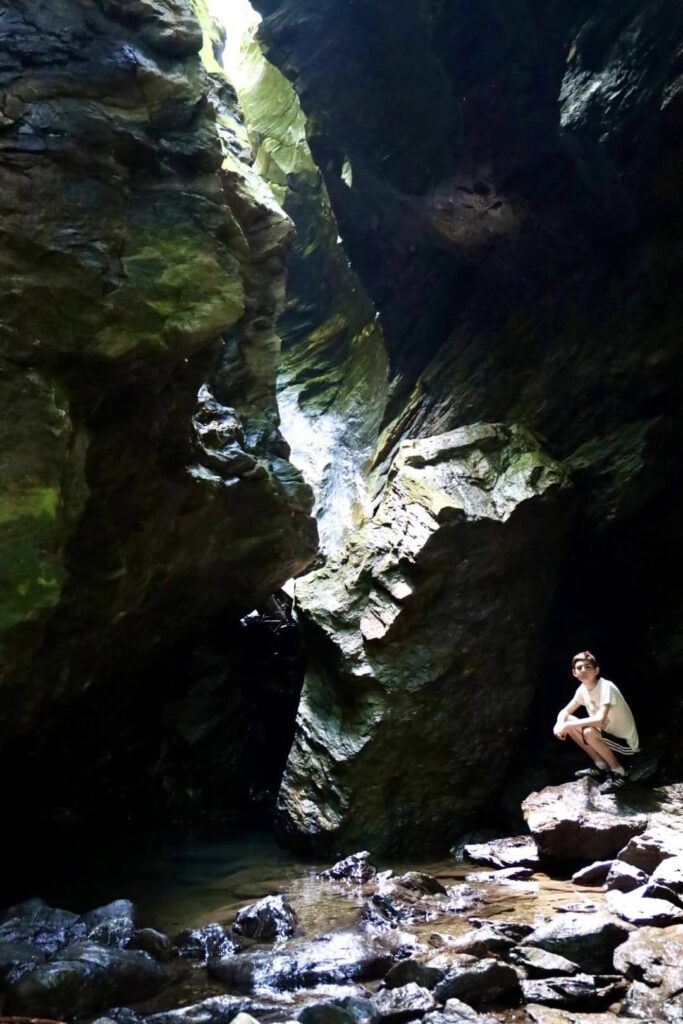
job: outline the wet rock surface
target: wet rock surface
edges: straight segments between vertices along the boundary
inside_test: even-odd
[[[34,966],[27,969],[15,968],[5,978],[5,1008],[9,1013],[58,1018],[85,1016],[115,1003],[140,1001],[161,991],[170,982],[170,972],[142,952],[102,947],[91,942],[65,947],[47,963]]]
[[[625,1001],[624,1012],[633,1016],[661,1018],[676,1021],[683,1013],[683,925],[660,928],[645,927],[634,932],[615,954],[615,967],[634,980]]]
[[[533,869],[539,867],[539,855],[537,845],[530,836],[526,835],[507,839],[494,840],[488,843],[466,844],[463,849],[464,855],[474,862],[491,866],[500,869],[509,869],[517,867]]]
[[[284,298],[284,268],[292,224],[254,171],[238,108],[226,83],[213,83],[201,62],[202,30],[189,0],[155,4],[20,0],[0,13],[2,120],[0,195],[5,208],[0,356],[2,483],[0,522],[0,687],[16,711],[0,729],[0,769],[9,772],[20,748],[23,771],[16,777],[16,809],[41,775],[47,804],[84,783],[70,758],[49,757],[80,719],[92,766],[114,761],[125,770],[130,750],[146,731],[144,694],[163,662],[181,640],[190,646],[212,619],[236,621],[313,560],[317,547],[311,491],[288,460],[288,447],[279,431],[275,393],[277,336],[274,322]],[[114,768],[101,786],[110,800],[119,777]],[[94,714],[88,704],[94,691],[105,698]],[[121,726],[127,742],[111,742]]]
[[[361,913],[368,923],[382,925],[419,920],[431,920],[448,913],[463,911],[476,905],[479,899],[477,892],[470,885],[464,884],[445,888],[435,879],[420,873],[413,872],[400,877],[379,878],[376,890],[364,904]]]
[[[205,962],[210,959],[216,959],[231,953],[236,949],[236,945],[225,928],[217,923],[211,923],[199,928],[187,929],[177,936],[174,944],[179,956],[191,960]]]
[[[514,1005],[519,1001],[520,995],[519,978],[515,970],[509,965],[493,959],[483,958],[472,964],[456,967],[435,988],[434,995],[437,1000],[444,1003],[454,997],[476,1008],[498,1004]]]
[[[352,6],[341,0],[303,9],[297,0],[257,0],[264,51],[289,79],[309,120],[309,138],[355,271],[380,312],[389,358],[390,397],[376,460],[384,473],[404,438],[436,435],[474,422],[524,422],[545,439],[551,456],[567,461],[580,501],[558,588],[543,685],[566,655],[566,636],[597,632],[631,680],[638,713],[657,719],[651,697],[655,688],[678,724],[681,603],[676,571],[661,567],[680,548],[680,399],[682,384],[676,329],[682,311],[669,283],[680,271],[680,252],[672,226],[680,219],[680,193],[673,185],[681,166],[681,117],[678,62],[683,26],[674,0],[648,7],[602,0],[590,6],[519,2],[512,13],[502,0],[475,5],[392,6],[368,0],[361,29]],[[666,724],[666,756],[680,765],[678,726]],[[581,585],[591,572],[610,584],[610,601]],[[407,84],[411,100],[396,99],[395,81]],[[335,811],[336,780],[329,782],[330,820]],[[654,658],[649,627],[657,638]]]
[[[511,882],[529,879],[533,874],[533,869],[529,867],[510,867],[500,869],[493,871],[484,871],[474,872],[466,876],[466,881],[483,883],[487,882],[504,884],[506,882]]]
[[[435,998],[429,990],[420,986],[413,981],[407,984],[380,992],[373,998],[373,1004],[379,1018],[385,1021],[406,1021],[422,1016],[437,1005]]]
[[[613,856],[649,873],[662,861],[679,853],[683,842],[681,828],[683,817],[683,787],[677,784],[650,790],[635,784],[628,785],[614,794],[603,794],[590,780],[583,780],[545,789],[526,798],[521,806],[527,823],[542,855],[570,861],[580,859],[604,860]]]
[[[671,856],[640,888],[627,892],[556,879],[536,870],[532,882],[503,880],[462,884],[472,874],[470,862],[375,872],[364,882],[326,878],[319,870],[289,885],[276,897],[259,893],[256,902],[238,901],[213,922],[184,930],[173,941],[151,928],[133,928],[139,916],[134,905],[123,899],[80,916],[32,899],[7,911],[2,924],[9,936],[29,935],[28,939],[4,942],[0,985],[7,1012],[81,1019],[99,1014],[102,1024],[224,1024],[243,1014],[262,1024],[299,1020],[300,1024],[374,1024],[423,1020],[430,1024],[485,1024],[518,1020],[544,1024],[604,1024],[616,1019],[649,1019],[675,1022],[680,1011],[682,926],[661,916],[653,928],[646,913],[663,900],[645,895],[650,886],[680,888],[678,860]],[[288,927],[274,939],[270,931],[288,906],[297,919],[295,934]],[[265,910],[269,926],[259,938],[240,933],[241,927],[262,923]],[[143,933],[156,958],[135,948]],[[635,869],[617,857],[613,862],[631,878]],[[359,861],[351,855],[341,876],[356,869]],[[619,913],[623,902],[643,913]],[[266,893],[273,893],[273,881],[266,881]],[[82,935],[76,945],[68,936]],[[682,912],[668,901],[669,911]],[[566,786],[571,800],[574,783]],[[86,930],[99,941],[85,938]]]
[[[521,986],[525,1001],[565,1009],[589,1011],[605,1008],[622,997],[627,986],[621,978],[596,977],[579,974],[569,978],[564,977],[548,978],[541,980],[522,981]]]
[[[527,977],[532,979],[536,978],[557,977],[576,974],[579,970],[577,964],[555,953],[533,946],[515,948],[510,951],[509,960],[522,967]]]
[[[293,934],[296,927],[297,919],[295,911],[281,896],[268,897],[249,907],[245,908],[238,913],[233,928],[235,934],[259,941],[272,941],[279,937],[285,937]]]
[[[384,491],[372,519],[356,533],[344,553],[298,584],[298,615],[310,656],[293,744],[278,799],[278,825],[288,840],[313,850],[372,841],[374,850],[438,846],[498,785],[531,694],[525,682],[510,690],[506,679],[529,680],[534,632],[553,574],[566,521],[569,491],[563,472],[523,428],[480,424],[425,439],[405,441],[395,455]],[[504,578],[516,595],[497,606],[498,580]],[[454,742],[453,721],[464,714],[473,725]],[[464,570],[454,574],[443,570],[457,557]],[[480,633],[486,622],[497,625],[485,643]],[[473,628],[481,641],[472,649]]]
[[[361,851],[340,861],[325,871],[321,873],[321,878],[328,880],[362,883],[371,880],[377,874],[377,870],[371,861],[371,854],[367,851]]]
[[[628,936],[631,927],[612,914],[600,911],[595,913],[565,913],[540,926],[524,939],[522,944],[541,948],[549,952],[558,954],[577,964],[587,972],[609,972],[614,951]]]
[[[631,924],[640,925],[666,926],[683,922],[683,910],[679,907],[665,899],[647,896],[647,886],[642,886],[627,893],[616,891],[607,892],[607,903],[611,910],[620,917]]]
[[[245,952],[217,960],[210,960],[208,966],[211,975],[237,991],[255,991],[266,983],[279,990],[287,990],[360,980],[371,980],[382,977],[390,967],[392,960],[391,953],[368,938],[351,933],[344,933],[292,947],[272,955],[266,952]]]

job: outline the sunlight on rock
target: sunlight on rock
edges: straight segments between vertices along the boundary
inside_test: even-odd
[[[369,499],[366,482],[360,469],[364,455],[353,442],[354,434],[350,433],[348,419],[332,412],[325,415],[312,416],[300,407],[296,389],[288,388],[280,391],[278,398],[282,429],[291,447],[291,459],[294,465],[302,469],[309,484],[313,487],[318,503],[314,511],[318,521],[321,549],[328,554],[341,550],[348,527],[359,522],[369,510]],[[325,495],[324,506],[320,501]],[[371,455],[368,448],[366,459]]]
[[[223,66],[238,90],[246,85],[245,77],[246,73],[242,50],[243,43],[252,39],[262,19],[247,0],[208,0],[209,12],[226,28],[226,43],[223,53]]]

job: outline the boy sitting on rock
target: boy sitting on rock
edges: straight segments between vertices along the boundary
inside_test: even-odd
[[[580,684],[570,703],[560,711],[553,732],[558,739],[565,740],[568,735],[594,761],[594,766],[577,772],[577,777],[587,777],[601,781],[599,792],[614,792],[625,783],[626,773],[616,755],[628,756],[639,752],[639,740],[633,714],[617,686],[609,680],[601,678],[599,664],[592,653],[584,650],[572,658],[572,673]],[[573,713],[583,706],[589,717],[577,718]]]

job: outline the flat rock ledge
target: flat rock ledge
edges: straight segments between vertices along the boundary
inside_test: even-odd
[[[599,861],[617,857],[647,872],[652,871],[662,860],[683,852],[683,785],[679,784],[648,790],[636,785],[626,787],[614,794],[601,794],[593,782],[585,779],[531,793],[521,805],[525,819],[542,856],[569,861]]]

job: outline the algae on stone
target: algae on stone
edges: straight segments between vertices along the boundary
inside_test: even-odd
[[[189,0],[104,0],[100,3],[19,1],[0,12],[1,86],[5,118],[1,140],[0,201],[5,212],[0,230],[2,403],[2,520],[3,568],[0,613],[3,693],[11,686],[16,713],[6,718],[0,743],[28,732],[39,722],[47,734],[52,709],[106,682],[125,688],[153,647],[157,652],[215,616],[241,615],[309,563],[316,551],[315,523],[309,516],[311,493],[294,471],[284,470],[288,450],[277,428],[275,385],[277,338],[273,324],[284,294],[284,265],[292,226],[235,141],[243,136],[234,96],[227,86],[221,98],[198,57],[203,35]],[[216,420],[238,423],[237,455],[225,455],[222,437],[201,437],[196,428],[204,402],[217,400]]]

